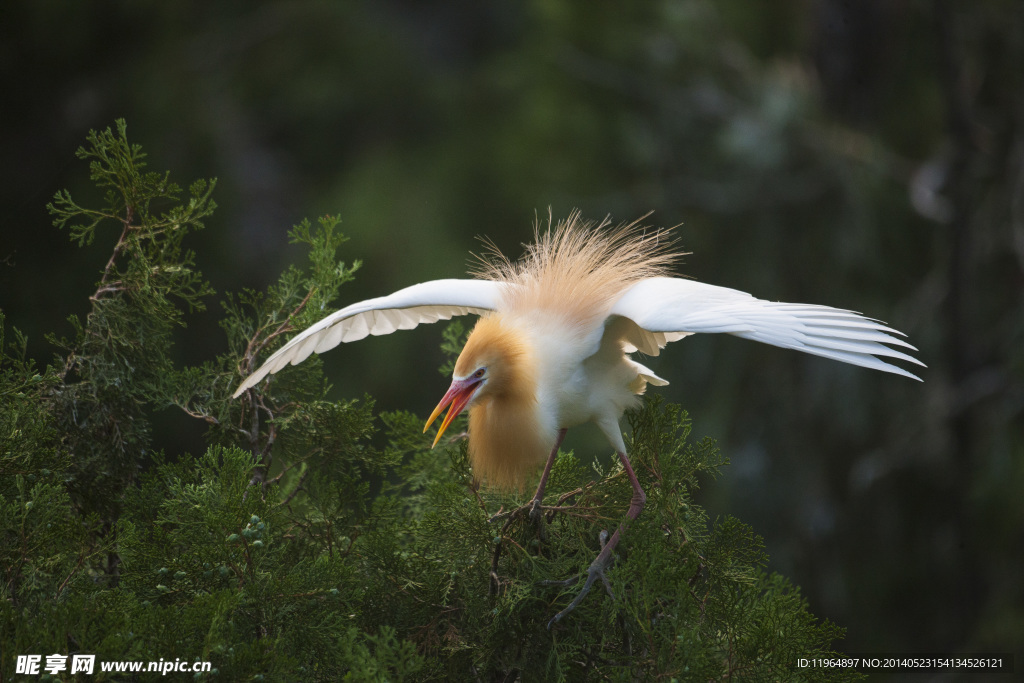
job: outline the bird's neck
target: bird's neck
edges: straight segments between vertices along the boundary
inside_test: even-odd
[[[495,487],[522,490],[539,465],[543,463],[555,442],[557,430],[544,424],[538,405],[534,387],[521,387],[521,391],[499,395],[471,407],[469,418],[469,451],[475,477]]]

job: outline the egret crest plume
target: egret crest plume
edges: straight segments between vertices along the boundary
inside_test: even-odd
[[[599,222],[585,220],[577,209],[556,226],[550,213],[546,229],[542,230],[540,220],[534,220],[534,243],[523,245],[525,252],[517,261],[510,260],[490,240],[485,240],[488,250],[477,256],[478,264],[470,273],[480,279],[510,284],[503,292],[504,307],[508,310],[548,310],[584,324],[593,322],[593,317],[604,315],[625,288],[643,279],[670,275],[672,266],[682,255],[671,248],[676,244],[667,230],[644,228],[641,222],[645,217],[611,228],[610,216]]]

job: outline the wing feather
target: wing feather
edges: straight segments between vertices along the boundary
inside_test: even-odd
[[[422,323],[432,323],[459,315],[474,314],[479,315],[496,309],[502,296],[503,283],[483,280],[447,279],[420,283],[386,296],[367,300],[346,307],[328,316],[294,337],[245,380],[234,393],[235,398],[268,375],[277,372],[286,366],[300,363],[313,353],[323,353],[343,342],[356,341],[370,335],[383,335],[402,329],[411,329]]]
[[[667,343],[693,333],[724,333],[916,379],[920,378],[878,357],[893,358],[922,366],[921,362],[907,353],[891,348],[896,345],[916,352],[916,347],[899,338],[905,335],[880,322],[851,311],[816,305],[769,302],[737,290],[682,279],[658,277],[644,280],[627,289],[612,307],[611,314],[630,318],[639,328],[626,341],[644,353],[655,345],[653,356]]]

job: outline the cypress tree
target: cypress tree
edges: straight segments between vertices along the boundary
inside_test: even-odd
[[[0,316],[0,639],[0,679],[13,678],[17,655],[87,653],[102,661],[210,660],[213,668],[195,680],[666,680],[849,679],[854,672],[796,668],[797,658],[830,658],[843,629],[813,616],[796,586],[767,570],[765,548],[751,527],[733,518],[714,520],[693,500],[700,481],[719,476],[728,462],[711,440],[694,440],[687,412],[652,397],[629,416],[629,450],[649,502],[631,527],[608,574],[613,599],[596,591],[551,632],[544,625],[576,590],[552,583],[583,571],[599,548],[602,530],[614,529],[627,510],[632,491],[619,465],[585,467],[572,453],[560,453],[547,487],[549,510],[540,526],[514,514],[521,497],[475,486],[463,439],[432,452],[419,416],[404,412],[375,413],[372,398],[332,400],[319,360],[312,358],[231,401],[233,387],[291,335],[334,309],[339,292],[360,266],[338,260],[343,238],[336,216],[301,222],[289,235],[308,250],[307,263],[289,267],[267,291],[244,290],[222,298],[225,352],[199,366],[178,367],[172,359],[174,330],[213,296],[184,243],[212,215],[215,181],[195,181],[186,192],[163,174],[146,171],[145,155],[118,120],[115,130],[92,132],[78,153],[104,197],[99,209],[82,206],[62,190],[48,207],[56,225],[83,246],[114,229],[118,234],[90,299],[89,315],[70,318],[70,337],[49,337],[58,352],[44,370],[28,359],[26,338]],[[201,453],[164,453],[150,430],[154,412],[175,408],[207,424],[208,449]],[[465,328],[456,321],[444,332],[443,349],[457,354]],[[96,666],[95,680],[125,679]]]

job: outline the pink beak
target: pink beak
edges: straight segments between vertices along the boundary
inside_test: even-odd
[[[463,380],[453,380],[449,389],[428,419],[423,431],[425,432],[450,402],[451,407],[441,424],[431,448],[434,448],[449,425],[463,410],[474,395],[479,386],[480,380],[474,378]]]

